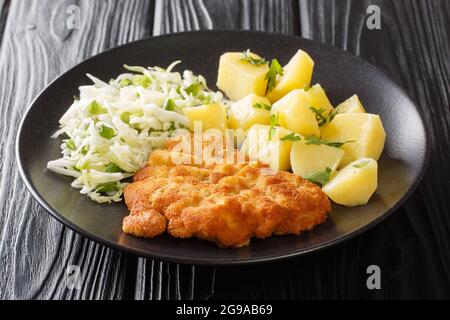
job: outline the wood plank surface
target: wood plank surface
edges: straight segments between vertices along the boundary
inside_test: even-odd
[[[450,193],[450,118],[449,114],[450,48],[448,27],[450,23],[450,2],[445,0],[266,0],[166,0],[144,1],[16,1],[0,0],[0,212],[0,298],[109,299],[215,299],[248,298],[303,299],[326,298],[450,298],[450,220],[447,200]],[[383,223],[362,235],[340,246],[290,261],[245,267],[201,267],[173,264],[133,257],[94,243],[69,230],[48,215],[31,197],[18,176],[14,155],[14,140],[18,123],[30,101],[52,79],[85,58],[111,47],[151,35],[202,29],[243,29],[262,30],[299,35],[342,48],[362,57],[384,70],[405,89],[418,104],[431,136],[432,154],[429,168],[422,184],[405,205]],[[369,291],[366,287],[366,267],[372,264],[380,265],[382,273],[382,290]],[[82,272],[81,290],[68,290],[65,281],[67,265],[79,265]],[[367,7],[374,4],[380,6],[382,21],[380,30],[370,30],[366,27]],[[67,28],[67,21],[72,4],[78,6],[80,14],[79,30]]]

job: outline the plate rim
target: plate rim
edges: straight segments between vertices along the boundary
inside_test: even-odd
[[[91,240],[106,246],[135,256],[182,264],[218,266],[233,265],[243,265],[267,263],[277,261],[283,261],[306,255],[332,247],[356,237],[375,226],[393,214],[414,192],[424,177],[430,158],[431,151],[430,142],[430,133],[426,123],[426,119],[422,115],[416,103],[405,90],[382,69],[361,58],[349,52],[333,46],[295,35],[253,30],[201,30],[197,31],[187,31],[147,37],[111,48],[89,57],[79,62],[65,71],[47,84],[34,98],[29,104],[19,124],[15,140],[15,158],[20,176],[26,187],[36,201],[55,219],[73,231]],[[197,34],[205,34],[216,33],[236,33],[253,35],[264,35],[288,38],[296,38],[341,54],[357,61],[377,71],[384,78],[392,83],[394,88],[404,95],[411,103],[418,115],[423,129],[425,140],[424,160],[416,179],[402,197],[393,206],[371,222],[356,230],[348,232],[335,239],[298,251],[277,255],[262,257],[239,259],[227,259],[212,261],[207,258],[194,258],[163,255],[136,248],[123,246],[116,242],[104,239],[70,221],[56,210],[52,208],[34,186],[25,171],[20,150],[24,124],[37,100],[42,96],[47,89],[60,79],[75,69],[81,64],[126,47],[160,38],[181,37]]]

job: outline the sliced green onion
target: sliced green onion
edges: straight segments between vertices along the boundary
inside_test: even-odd
[[[110,139],[115,136],[115,130],[107,126],[103,125],[102,125],[100,129],[99,133],[102,137],[106,139]]]

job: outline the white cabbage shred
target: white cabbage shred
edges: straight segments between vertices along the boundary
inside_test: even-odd
[[[48,162],[47,168],[52,171],[75,178],[71,185],[94,201],[101,203],[121,200],[123,189],[128,183],[122,181],[132,175],[143,166],[152,150],[163,146],[167,138],[187,132],[188,120],[182,113],[183,108],[215,102],[225,102],[221,92],[214,92],[208,89],[204,77],[195,75],[188,69],[181,74],[171,70],[181,61],[176,61],[167,68],[153,67],[123,66],[130,72],[121,74],[107,83],[91,75],[87,75],[94,84],[79,87],[79,95],[60,119],[60,128],[52,137],[66,136],[61,145],[62,158]]]

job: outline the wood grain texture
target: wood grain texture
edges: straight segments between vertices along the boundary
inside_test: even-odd
[[[69,230],[48,215],[31,197],[19,177],[14,158],[14,141],[19,121],[31,99],[55,77],[87,57],[116,45],[144,37],[151,32],[149,16],[150,4],[145,1],[110,1],[106,2],[78,1],[60,1],[56,6],[54,1],[12,1],[9,7],[0,54],[0,99],[1,103],[0,116],[0,227],[0,298],[37,298],[41,299],[84,298],[103,299],[122,298],[130,285],[134,291],[134,278],[126,278],[127,267],[136,263],[121,253],[104,247],[80,236]],[[66,267],[71,264],[80,266],[82,282],[81,290],[66,290]],[[66,24],[70,5],[77,5],[80,13],[79,29],[68,29]]]
[[[450,48],[448,27],[450,23],[450,2],[445,0],[168,0],[142,1],[61,1],[18,1],[0,0],[0,199],[0,298],[109,299],[220,299],[243,298],[259,299],[406,298],[450,298],[450,219],[447,199],[450,192],[450,141],[449,126]],[[430,133],[432,145],[431,163],[423,183],[403,207],[385,222],[362,235],[338,247],[290,261],[255,266],[214,268],[171,264],[128,256],[85,239],[64,227],[49,216],[29,195],[19,177],[15,164],[13,144],[18,123],[31,99],[52,79],[85,58],[108,48],[151,35],[199,29],[242,29],[263,30],[300,35],[342,48],[362,57],[384,70],[417,101]],[[369,291],[366,287],[366,267],[372,264],[380,265],[382,272],[382,291]],[[65,281],[67,265],[79,265],[82,273],[81,290],[67,290]],[[367,7],[372,4],[379,5],[382,17],[381,30],[370,30],[366,27]],[[79,29],[67,29],[68,7],[76,4],[81,12]]]

